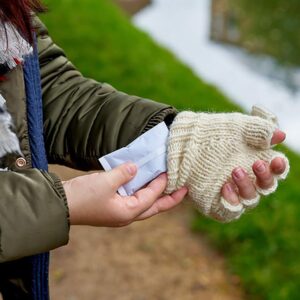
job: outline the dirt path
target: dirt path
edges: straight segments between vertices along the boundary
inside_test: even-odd
[[[158,216],[146,221],[135,223],[128,227],[116,229],[83,227],[73,228],[71,232],[71,240],[68,246],[56,250],[52,253],[50,279],[52,299],[57,300],[159,300],[192,300],[196,299],[225,300],[233,300],[242,299],[242,293],[238,283],[238,278],[229,275],[226,271],[223,258],[204,241],[200,235],[191,233],[189,227],[192,212],[189,205],[182,205],[172,212]]]

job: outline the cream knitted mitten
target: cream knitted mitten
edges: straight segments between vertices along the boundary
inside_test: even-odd
[[[257,205],[259,201],[259,194],[267,195],[275,191],[277,187],[277,180],[285,178],[289,171],[289,161],[282,153],[271,150],[271,142],[272,136],[277,126],[277,120],[274,115],[260,108],[253,107],[252,114],[248,115],[237,113],[198,113],[187,111],[182,112],[177,115],[170,129],[167,160],[168,168],[168,185],[165,192],[169,194],[181,187],[187,186],[189,190],[189,198],[194,201],[198,209],[205,215],[222,222],[227,222],[239,218],[244,211]],[[253,200],[240,199],[241,203],[236,206],[230,204],[221,197],[221,189],[224,183],[230,180],[232,170],[236,167],[242,167],[247,171],[251,179],[255,181],[255,176],[252,170],[253,163],[257,160],[263,160],[269,162],[276,156],[282,157],[286,163],[285,173],[276,177],[273,186],[267,190],[263,190],[257,187],[257,195]]]

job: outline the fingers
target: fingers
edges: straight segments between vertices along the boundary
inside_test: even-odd
[[[247,144],[253,147],[255,147],[259,149],[266,149],[270,148],[272,138],[277,126],[272,122],[255,116],[254,116],[249,117],[249,118],[245,124],[244,135],[245,140]]]
[[[268,195],[276,190],[278,185],[278,179],[284,179],[287,175],[289,170],[289,166],[288,161],[286,157],[282,156],[283,157],[276,157],[272,160],[270,164],[264,161],[260,160],[255,162],[253,166],[253,170],[257,178],[257,182],[256,183],[258,192],[264,195]]]
[[[244,208],[240,201],[237,191],[237,189],[234,183],[228,182],[222,188],[222,193],[221,191],[222,196],[220,200],[220,203],[214,209],[213,216],[222,222],[228,222],[237,219],[241,216],[244,211]]]
[[[239,205],[240,203],[239,197],[236,191],[236,186],[232,183],[230,182],[223,185],[222,190],[222,194],[224,199],[232,205]]]
[[[276,152],[274,156],[275,157],[271,162],[271,169],[276,178],[277,179],[281,180],[286,178],[289,172],[290,168],[289,161],[285,155],[279,152]]]
[[[136,217],[144,212],[151,207],[154,203],[161,195],[164,191],[166,187],[167,183],[167,175],[164,173],[148,184],[148,186],[140,190],[130,197],[127,197],[125,203],[126,207],[129,212],[130,216],[135,218]]]
[[[222,196],[219,208],[216,212],[222,220],[228,220],[228,221],[239,218],[246,208],[253,208],[258,204],[259,200],[259,196],[256,191],[255,187],[252,181],[244,169],[239,167],[234,169],[232,173],[232,178],[233,182],[227,183],[224,185],[221,192]]]
[[[137,167],[135,164],[131,163],[125,163],[107,172],[106,171],[108,184],[116,191],[119,187],[128,182],[136,175],[137,171]]]
[[[246,127],[246,140],[249,145],[256,147],[260,149],[268,149],[272,145],[278,144],[282,143],[285,139],[286,138],[286,134],[282,131],[280,129],[276,128],[272,124],[268,124],[268,121],[262,120],[258,120],[260,121],[256,124],[248,124]]]
[[[256,187],[253,183],[246,172],[241,168],[236,168],[232,173],[232,178],[234,182],[238,189],[238,193],[244,204],[249,204],[249,201],[243,202],[243,200],[253,199],[257,196],[257,192],[266,196],[276,190],[277,186],[277,181],[274,177],[274,174],[277,175],[284,173],[286,166],[284,159],[280,157],[276,157],[276,158],[272,160],[270,164],[262,160],[258,160],[252,165],[253,171],[256,176]],[[232,196],[232,194],[230,199],[228,192],[224,189],[223,194],[224,198],[233,204],[233,202],[236,203],[236,196]],[[231,199],[235,199],[234,201]]]
[[[278,185],[278,180],[276,179],[280,178],[280,175],[284,173],[286,168],[286,164],[283,158],[279,157],[275,157],[271,162],[271,165],[266,162],[261,160],[255,162],[252,167],[257,179],[256,183],[257,189],[258,192],[263,195],[268,195],[275,191],[276,190]]]
[[[230,220],[238,218],[243,212],[243,208],[253,208],[259,203],[259,194],[267,195],[276,190],[278,184],[276,180],[287,175],[289,168],[289,163],[286,157],[282,154],[275,153],[279,155],[273,159],[270,164],[262,160],[259,160],[254,163],[252,167],[254,173],[256,177],[256,182],[254,183],[245,170],[239,167],[234,169],[232,173],[232,182],[228,182],[223,185],[221,192],[221,200],[219,206],[215,212],[221,220]]]
[[[256,187],[244,169],[240,168],[236,168],[232,173],[232,178],[235,185],[228,183],[223,186],[222,193],[223,197],[230,203],[234,205],[238,205],[238,197],[245,199],[252,199],[256,197],[256,191],[258,187],[260,190],[268,190],[273,188],[276,180],[273,175],[280,175],[284,173],[286,169],[286,164],[285,160],[281,157],[277,157],[272,160],[270,164],[262,160],[259,160],[254,163],[252,167],[253,171],[256,176]],[[261,192],[264,194],[266,192]],[[236,186],[237,192],[235,189]]]
[[[282,131],[278,129],[276,129],[273,134],[271,141],[271,145],[273,145],[281,143],[285,140],[286,136],[286,134]]]
[[[259,200],[259,197],[257,193],[256,188],[253,182],[247,173],[243,168],[239,167],[234,169],[232,173],[232,177],[233,183],[228,183],[223,186],[222,191],[222,196],[229,204],[238,206],[242,204],[242,207],[246,207],[251,208],[257,205]]]
[[[151,217],[159,213],[161,213],[169,210],[173,208],[182,202],[188,191],[186,187],[184,187],[169,195],[166,195],[160,198],[147,210],[136,218],[136,220],[143,220]]]
[[[232,173],[232,178],[238,189],[238,192],[240,197],[240,201],[243,206],[249,208],[254,208],[258,203],[260,198],[257,192],[253,182],[245,170],[241,168],[236,168]]]
[[[263,107],[260,107],[255,105],[255,106],[252,107],[251,115],[253,116],[257,116],[261,118],[269,121],[276,125],[278,124],[278,120],[275,114]]]
[[[154,180],[147,185],[146,188],[144,188],[140,190],[135,193],[135,196],[140,199],[144,199],[144,201],[147,201],[152,202],[158,198],[164,191],[166,187],[167,183],[167,177],[166,173],[163,173]],[[150,199],[151,200],[146,200],[146,199]]]
[[[264,189],[266,190],[271,188],[274,184],[274,178],[269,165],[268,163],[262,160],[258,160],[252,166],[254,174],[255,174],[257,179],[256,183],[260,189]]]
[[[284,173],[286,166],[286,164],[283,158],[279,157],[276,157],[271,161],[271,165],[270,165],[272,173],[276,175],[280,175]]]
[[[238,166],[232,173],[232,178],[234,182],[238,188],[240,197],[244,199],[252,199],[256,197],[256,192],[255,187],[252,181],[249,177],[245,170],[239,167]]]
[[[246,126],[246,139],[249,145],[264,149],[266,149],[273,145],[281,143],[284,141],[286,136],[284,132],[278,129],[277,130],[278,125],[278,121],[276,116],[272,113],[265,109],[255,106],[252,109],[251,115],[255,119],[250,119],[248,124]]]

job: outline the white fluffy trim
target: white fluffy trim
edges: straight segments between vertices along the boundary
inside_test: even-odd
[[[0,26],[0,64],[7,64],[10,69],[14,68],[17,64],[15,60],[23,61],[24,56],[30,54],[33,50],[31,46],[19,33],[10,23],[6,23],[2,26]]]

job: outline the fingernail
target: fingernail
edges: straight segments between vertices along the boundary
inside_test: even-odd
[[[137,168],[135,164],[131,163],[126,166],[128,167],[126,167],[128,172],[131,176],[135,175]]]
[[[237,179],[242,179],[244,176],[244,172],[242,168],[237,168],[234,172],[234,177]]]
[[[262,162],[260,162],[260,163],[256,165],[256,170],[261,173],[265,172],[266,171],[266,167],[264,163]]]
[[[226,188],[229,193],[233,193],[234,192],[231,184],[230,183],[226,185]]]

